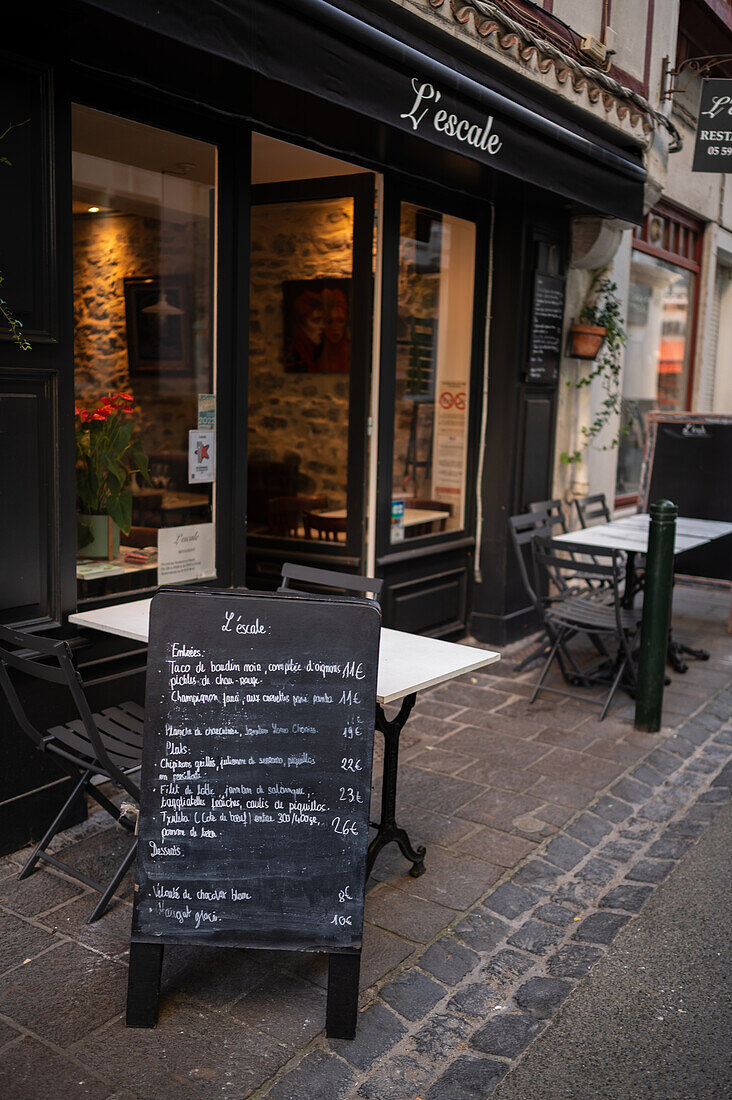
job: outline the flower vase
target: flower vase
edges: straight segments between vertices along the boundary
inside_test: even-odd
[[[107,515],[100,515],[91,515],[79,516],[82,528],[91,534],[91,541],[79,546],[79,554],[84,557],[111,560],[120,556],[120,527]]]

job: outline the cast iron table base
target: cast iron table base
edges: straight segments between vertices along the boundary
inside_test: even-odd
[[[413,863],[408,874],[417,878],[425,872],[424,859],[426,852],[425,846],[413,847],[405,830],[396,825],[396,797],[399,736],[416,701],[416,692],[404,698],[397,716],[391,721],[387,719],[382,707],[377,703],[375,722],[376,727],[384,736],[385,741],[381,815],[380,823],[371,822],[372,827],[377,828],[377,834],[369,845],[367,856],[367,878],[371,872],[378,853],[390,842],[396,842],[405,858]]]

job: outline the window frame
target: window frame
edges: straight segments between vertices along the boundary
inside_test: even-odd
[[[70,72],[66,103],[69,151],[66,176],[69,199],[72,190],[71,135],[71,107],[77,105],[208,144],[216,149],[216,207],[211,227],[211,247],[215,259],[210,272],[213,307],[211,320],[215,350],[217,461],[213,506],[215,574],[212,578],[180,583],[175,586],[220,587],[244,582],[244,538],[236,532],[244,526],[246,483],[236,476],[238,454],[246,461],[246,391],[236,385],[235,361],[248,370],[248,342],[242,342],[235,323],[236,315],[248,312],[248,278],[235,280],[235,256],[248,255],[250,127],[223,120],[216,112],[189,110],[163,93],[154,102],[146,92],[126,83],[112,86],[100,76]],[[158,589],[157,571],[150,586],[80,598],[74,568],[71,609],[89,609],[148,597]],[[62,432],[71,441],[66,450],[67,459],[75,458],[73,405],[67,414],[62,410]],[[69,286],[69,308],[73,310],[73,244],[71,240],[72,217],[69,206],[68,274]],[[67,508],[73,507],[74,519],[69,528],[75,530],[76,493],[67,497]],[[72,356],[69,364],[71,393],[74,389],[75,363]],[[69,552],[69,564],[76,561],[76,545]],[[234,232],[221,233],[223,225],[234,226]],[[237,186],[242,176],[248,186]]]

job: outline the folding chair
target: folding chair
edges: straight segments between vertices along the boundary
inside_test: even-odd
[[[278,591],[311,591],[315,589],[326,589],[331,592],[338,591],[356,592],[363,595],[371,595],[374,600],[378,601],[383,585],[383,580],[344,572],[328,570],[285,562],[282,567],[281,574],[282,582]],[[306,586],[303,590],[302,585]]]
[[[547,525],[553,534],[558,528],[561,533],[566,533],[567,528],[561,499],[557,498],[542,501],[530,502],[528,508],[530,512],[541,513],[545,513],[547,518]]]
[[[571,697],[579,697],[579,693],[545,685],[544,681],[554,660],[558,661],[565,681],[576,686],[587,686],[598,683],[610,685],[607,694],[601,699],[586,700],[601,706],[600,721],[604,718],[617,688],[621,684],[634,693],[637,683],[633,652],[641,618],[640,610],[622,608],[621,581],[623,573],[623,557],[620,551],[613,549],[593,549],[593,560],[581,560],[582,545],[557,542],[537,534],[532,541],[536,583],[544,576],[554,577],[566,571],[573,581],[580,579],[602,583],[612,595],[612,603],[603,603],[596,599],[570,594],[557,601],[544,606],[544,623],[552,643],[530,701],[534,702],[541,690]],[[570,641],[581,635],[588,637],[604,659],[599,662],[595,657],[590,665],[579,663],[570,645]],[[617,648],[614,654],[609,651],[606,642],[617,641]]]
[[[594,525],[599,522],[611,522],[612,517],[604,493],[598,493],[574,501],[580,523],[583,528]],[[631,604],[635,595],[643,589],[645,582],[645,572],[644,555],[635,555],[631,561],[623,554],[623,559],[626,563],[624,603]],[[638,558],[642,561],[639,567]],[[594,558],[594,551],[590,556]]]
[[[544,603],[547,598],[534,588],[529,576],[531,566],[531,545],[533,537],[538,534],[550,537],[556,528],[565,529],[561,508],[557,511],[555,506],[560,505],[559,501],[531,504],[529,512],[514,516],[508,518],[509,532],[524,589],[543,623],[544,617]],[[521,671],[536,661],[545,657],[549,650],[551,643],[545,629],[545,639],[541,645],[517,664],[514,671]]]
[[[104,776],[123,790],[139,805],[139,789],[128,774],[140,767],[144,712],[136,703],[128,702],[93,715],[84,692],[83,683],[72,662],[70,648],[66,642],[48,640],[0,626],[0,682],[16,722],[38,750],[53,756],[74,782],[73,791],[19,873],[19,879],[27,878],[42,860],[100,893],[101,897],[86,922],[91,924],[104,914],[115,891],[134,859],[137,843],[136,838],[106,888],[46,851],[48,846],[59,831],[77,799],[90,795],[124,829],[134,835],[135,825],[91,782],[95,776]],[[79,718],[41,732],[32,721],[18,691],[19,684],[23,677],[67,687]]]
[[[598,493],[574,500],[579,521],[582,528],[591,526],[599,521],[607,523],[611,522],[611,516],[606,497],[604,493]]]

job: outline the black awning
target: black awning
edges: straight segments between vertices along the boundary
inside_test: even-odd
[[[539,106],[521,102],[492,78],[477,80],[424,53],[418,41],[401,29],[393,35],[321,0],[171,0],[86,0],[90,5],[162,35],[241,65],[267,78],[307,92],[599,211],[638,223],[642,219],[643,185],[646,175],[640,157],[602,143],[568,124],[547,116]]]

